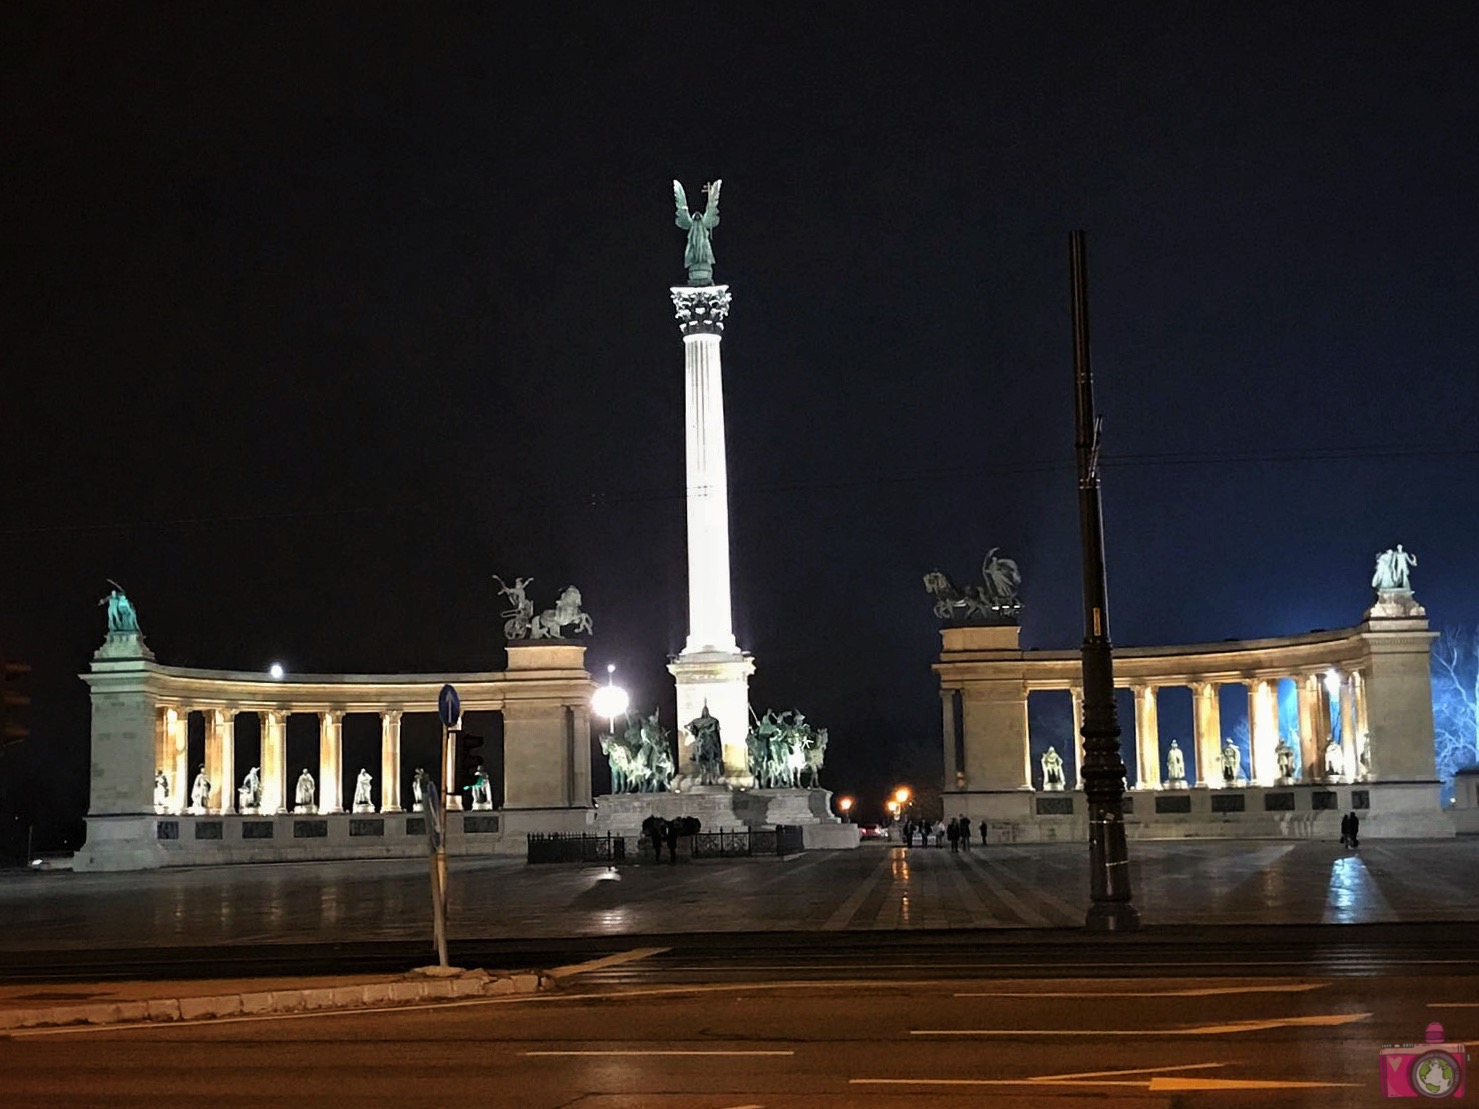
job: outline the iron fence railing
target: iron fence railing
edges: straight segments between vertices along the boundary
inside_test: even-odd
[[[602,862],[623,862],[626,857],[626,845],[623,837],[610,834],[541,834],[533,833],[528,836],[527,863]]]

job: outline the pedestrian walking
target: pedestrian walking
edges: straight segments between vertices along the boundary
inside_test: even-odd
[[[1352,813],[1347,813],[1342,816],[1340,824],[1340,842],[1343,847],[1349,847],[1351,835],[1351,827]]]
[[[1353,849],[1359,848],[1359,817],[1354,811],[1349,814],[1350,823],[1349,826],[1349,846]]]
[[[935,827],[935,847],[940,848],[944,846],[946,831],[946,827],[942,819],[936,822]]]
[[[962,850],[969,850],[971,841],[971,824],[968,818],[962,813],[958,820],[960,843]]]
[[[987,824],[984,818],[979,822],[980,840],[983,847],[987,844]]]
[[[679,832],[679,827],[677,821],[669,821],[666,826],[666,840],[669,852],[669,858],[670,864],[676,864],[676,853],[678,844]]]
[[[958,852],[960,840],[960,822],[956,819],[952,819],[949,824],[947,830],[947,834],[952,852]]]

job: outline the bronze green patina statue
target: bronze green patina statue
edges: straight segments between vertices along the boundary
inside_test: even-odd
[[[683,264],[688,272],[689,285],[693,287],[712,286],[714,257],[711,244],[711,232],[719,224],[718,203],[722,180],[717,180],[703,187],[707,197],[706,207],[701,215],[695,216],[690,212],[685,192],[681,183],[675,179],[673,183],[676,208],[676,226],[688,232]]]

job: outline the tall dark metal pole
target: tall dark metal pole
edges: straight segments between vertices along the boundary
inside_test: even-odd
[[[1115,704],[1112,651],[1109,629],[1099,474],[1099,423],[1095,413],[1090,353],[1085,249],[1083,231],[1073,231],[1070,238],[1071,288],[1075,390],[1075,449],[1078,475],[1085,632],[1082,646],[1084,763],[1082,773],[1089,812],[1090,902],[1085,927],[1093,931],[1124,931],[1139,928],[1139,915],[1132,904],[1123,808],[1124,765],[1120,753],[1120,728]]]

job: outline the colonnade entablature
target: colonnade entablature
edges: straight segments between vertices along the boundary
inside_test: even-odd
[[[457,688],[463,712],[497,711],[504,720],[505,809],[585,808],[591,804],[588,712],[594,684],[584,665],[584,645],[560,640],[509,644],[507,670],[440,674],[371,674],[271,676],[265,673],[174,667],[158,663],[137,633],[111,633],[82,678],[90,686],[93,711],[90,818],[159,812],[278,814],[296,807],[286,759],[286,721],[292,715],[318,717],[319,757],[314,812],[371,811],[346,799],[342,770],[343,717],[350,714],[378,715],[381,731],[379,812],[402,812],[401,720],[405,714],[437,713],[439,691],[448,682]],[[247,810],[241,808],[235,754],[235,720],[248,712],[260,718],[259,794]],[[205,721],[204,766],[189,763],[189,716],[198,711]],[[439,777],[447,783],[453,768],[444,764]],[[204,783],[192,797],[192,781]]]
[[[1374,615],[1353,627],[1281,637],[1166,646],[1115,648],[1115,685],[1134,693],[1134,719],[1120,721],[1124,733],[1134,736],[1135,765],[1130,787],[1147,790],[1240,784],[1271,785],[1298,782],[1435,781],[1429,655],[1432,634],[1419,610],[1396,618]],[[1026,701],[1031,693],[1066,692],[1071,696],[1076,774],[1082,769],[1082,659],[1079,651],[1020,649],[1018,626],[957,626],[942,627],[942,653],[933,668],[941,682],[947,793],[1035,788]],[[1157,704],[1160,689],[1186,687],[1193,697],[1191,748],[1162,757]],[[1246,688],[1250,766],[1234,765],[1221,722],[1222,689],[1237,685]],[[1278,689],[1288,679],[1297,689],[1298,729],[1279,730]],[[1045,767],[1037,788],[1070,788],[1066,774],[1054,782]]]

